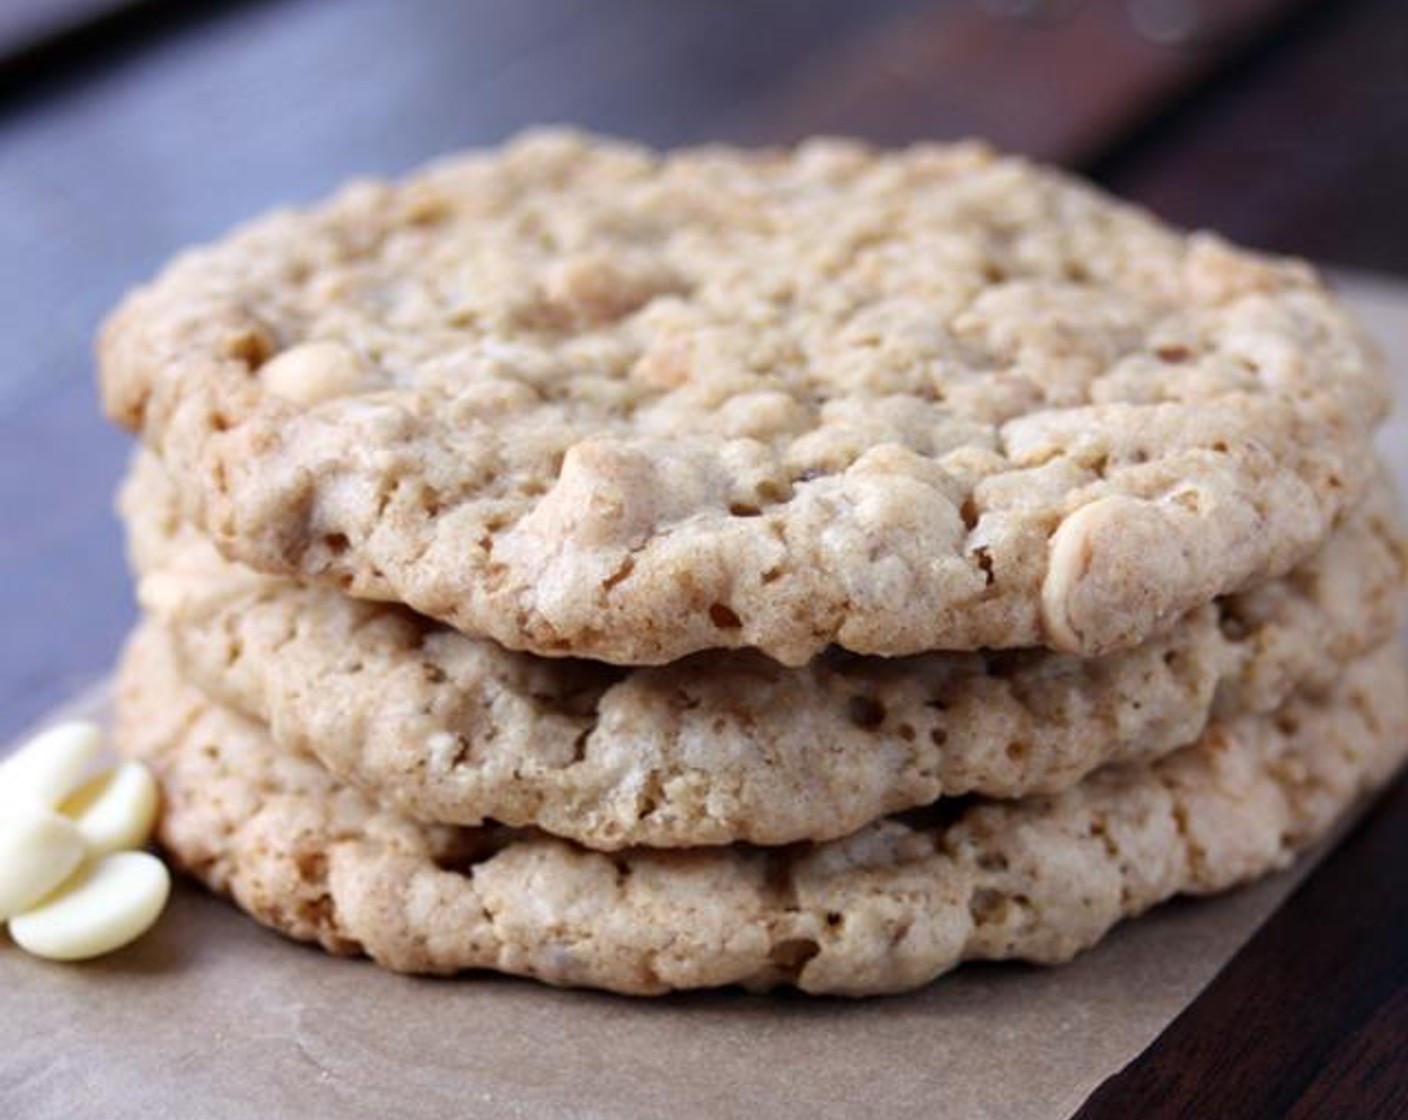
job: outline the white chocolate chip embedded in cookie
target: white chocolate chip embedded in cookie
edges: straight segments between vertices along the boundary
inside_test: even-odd
[[[278,354],[260,368],[259,374],[266,388],[273,394],[300,405],[311,405],[336,397],[367,391],[375,385],[376,379],[362,358],[349,347],[332,341],[316,341],[302,344]]]

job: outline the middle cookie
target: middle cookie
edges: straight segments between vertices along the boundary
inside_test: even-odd
[[[270,725],[275,741],[316,756],[332,773],[418,820],[468,825],[491,819],[513,826],[533,826],[597,849],[827,840],[848,834],[879,817],[966,793],[1002,798],[1065,789],[1104,763],[1159,757],[1196,739],[1211,716],[1273,711],[1293,690],[1327,686],[1343,664],[1386,641],[1400,623],[1405,554],[1388,486],[1380,485],[1316,556],[1290,575],[1193,611],[1165,636],[1130,650],[1091,660],[1044,651],[922,655],[893,659],[828,654],[796,669],[748,652],[701,653],[666,666],[634,669],[583,661],[542,659],[460,634],[398,606],[353,600],[329,590],[260,575],[224,560],[181,520],[175,497],[155,458],[138,458],[121,498],[143,605],[171,633],[189,677],[222,702]]]

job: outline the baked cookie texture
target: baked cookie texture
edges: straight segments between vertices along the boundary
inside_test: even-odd
[[[266,924],[339,953],[364,951],[386,967],[409,972],[447,973],[483,968],[636,994],[730,984],[859,995],[915,988],[966,959],[1066,960],[1096,942],[1114,923],[1175,895],[1219,891],[1285,865],[1294,851],[1322,836],[1360,793],[1387,780],[1408,745],[1408,703],[1402,651],[1395,642],[1348,668],[1337,685],[1322,697],[1294,697],[1276,715],[1239,717],[1212,725],[1197,743],[1152,764],[1107,768],[1062,794],[1010,802],[957,803],[924,819],[892,817],[838,841],[773,849],[593,852],[529,831],[417,825],[339,783],[308,758],[274,748],[265,728],[211,703],[181,679],[170,644],[151,628],[140,631],[127,651],[118,690],[118,742],[123,751],[152,765],[166,792],[161,838],[174,859]]]
[[[186,676],[219,701],[268,726],[279,745],[316,758],[338,777],[413,819],[470,825],[486,821],[539,828],[596,849],[827,840],[845,835],[882,816],[969,792],[1003,798],[1066,789],[1102,764],[1155,758],[1197,740],[1211,717],[1273,711],[1296,689],[1323,690],[1351,662],[1390,640],[1403,620],[1406,550],[1389,485],[1383,479],[1320,551],[1288,576],[1195,610],[1164,635],[1133,649],[1088,661],[1058,653],[932,654],[893,660],[831,654],[795,670],[742,651],[699,654],[669,666],[635,669],[519,654],[384,604],[356,601],[324,588],[263,576],[222,559],[204,538],[184,524],[169,479],[151,456],[140,456],[121,497],[143,607],[167,632]]]
[[[1090,656],[1138,645],[1219,596],[1285,573],[1314,552],[1373,477],[1369,434],[1387,409],[1385,372],[1356,326],[1308,267],[1242,252],[1207,234],[1184,235],[1063,175],[965,143],[884,153],[830,140],[764,153],[708,148],[662,156],[624,144],[560,132],[532,134],[499,150],[448,160],[395,185],[360,183],[316,208],[278,213],[176,261],[110,318],[98,347],[105,407],[166,461],[188,516],[233,560],[370,599],[391,600],[514,649],[627,664],[662,664],[704,649],[749,647],[798,666],[834,645],[866,655],[1039,646]]]

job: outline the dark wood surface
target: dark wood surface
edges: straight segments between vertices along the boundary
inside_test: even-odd
[[[817,131],[851,132],[885,142],[973,134],[1076,167],[1185,224],[1211,226],[1255,245],[1408,276],[1408,7],[1400,0],[409,0],[298,0],[209,3],[7,0],[0,24],[0,405],[0,737],[7,737],[108,667],[133,612],[108,498],[126,453],[124,439],[101,422],[91,387],[90,337],[103,311],[172,252],[277,202],[313,198],[353,173],[396,173],[442,150],[495,140],[523,125],[561,119],[666,145],[703,139],[779,142]],[[1083,1115],[1391,1115],[1404,1109],[1405,963],[1402,860],[1408,809],[1402,789],[1151,1051],[1093,1098]]]

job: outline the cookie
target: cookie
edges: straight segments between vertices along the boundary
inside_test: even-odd
[[[111,316],[100,339],[101,386],[109,415],[138,433],[171,467],[188,513],[232,560],[373,599],[401,601],[464,632],[542,655],[659,665],[703,649],[752,647],[797,666],[832,646],[877,655],[1040,645],[1089,656],[1138,644],[1219,595],[1285,572],[1312,553],[1373,473],[1369,435],[1388,407],[1385,371],[1358,329],[1308,266],[1241,252],[1207,234],[1184,235],[1062,174],[968,144],[879,152],[841,141],[810,142],[793,151],[693,150],[663,156],[608,140],[551,132],[441,163],[398,184],[358,183],[317,208],[277,213],[179,259]]]
[[[500,823],[536,827],[598,849],[822,840],[844,835],[880,816],[968,792],[1002,797],[1067,788],[1102,763],[1154,758],[1196,739],[1212,713],[1270,712],[1297,686],[1324,687],[1343,665],[1389,639],[1402,619],[1405,554],[1386,482],[1313,559],[1287,577],[1194,611],[1165,636],[1091,662],[1057,653],[933,654],[895,660],[831,655],[796,670],[743,651],[701,654],[666,667],[629,669],[511,652],[385,605],[359,602],[321,588],[258,575],[221,559],[204,539],[181,524],[169,483],[154,459],[140,457],[122,496],[144,607],[170,631],[185,672],[209,694],[273,728],[277,742],[316,756],[334,774],[414,818],[456,824]]]
[[[264,727],[212,704],[180,679],[171,650],[155,629],[145,629],[128,649],[118,692],[119,749],[152,765],[164,787],[161,841],[179,864],[270,926],[340,953],[362,951],[395,971],[442,973],[481,968],[636,994],[731,984],[860,995],[914,988],[967,959],[1015,959],[1057,963],[1094,944],[1114,924],[1176,894],[1219,891],[1279,868],[1328,829],[1358,794],[1387,780],[1408,745],[1408,701],[1402,651],[1392,645],[1350,667],[1334,690],[1318,700],[1292,699],[1276,716],[1244,717],[1215,725],[1195,744],[1151,765],[1108,768],[1062,794],[1013,802],[959,802],[917,818],[887,818],[846,838],[815,845],[599,853],[531,831],[423,826],[381,809],[307,759],[274,748]]]

